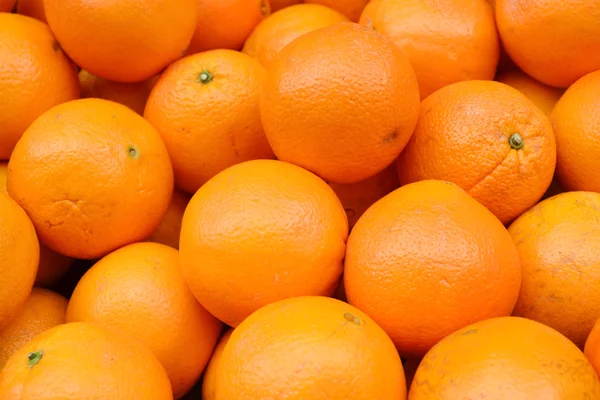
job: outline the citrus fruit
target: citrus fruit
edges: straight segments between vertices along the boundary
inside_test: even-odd
[[[354,23],[344,22],[307,33],[287,45],[275,58],[269,66],[260,104],[261,116],[266,135],[278,159],[298,165],[315,173],[329,182],[352,183],[366,179],[380,172],[392,163],[407,143],[415,127],[419,108],[419,95],[415,75],[407,59],[396,46],[377,32]]]
[[[234,327],[258,308],[281,299],[305,295],[331,295],[337,287],[341,273],[348,227],[343,207],[332,189],[315,175],[299,167],[281,161],[269,160],[254,160],[232,166],[218,174],[198,190],[189,203],[183,218],[180,241],[181,268],[188,285],[198,300],[208,311],[227,324]]]
[[[79,97],[79,88],[75,67],[67,58],[56,41],[47,25],[37,20],[16,14],[0,13],[0,110],[0,160],[8,160],[15,145],[28,126],[41,114],[56,105]]]
[[[68,303],[67,299],[60,295],[47,289],[33,288],[30,295],[18,313],[0,332],[0,371],[10,356],[39,334],[55,326],[65,323],[65,315]]]
[[[179,247],[179,240],[183,215],[191,197],[187,194],[181,191],[176,189],[173,193],[171,201],[163,218],[159,225],[149,238],[148,240],[152,242],[159,243],[178,249]]]
[[[4,12],[7,13],[13,10],[16,0],[0,0],[0,12]]]
[[[323,5],[340,12],[352,21],[354,22],[358,22],[362,11],[369,2],[369,0],[304,0],[304,3],[313,4],[318,4]]]
[[[595,323],[585,343],[584,352],[585,355],[594,368],[598,375],[600,375],[600,319],[595,322]]]
[[[11,356],[0,375],[0,398],[10,400],[97,399],[126,399],[169,400],[173,398],[168,378],[163,368],[154,355],[143,345],[113,331],[88,323],[68,323],[53,327],[40,334]]]
[[[56,106],[41,115],[27,130],[17,145],[9,162],[7,188],[9,193],[28,213],[42,242],[53,250],[75,258],[94,259],[126,244],[147,238],[159,224],[168,206],[173,191],[173,175],[168,153],[158,133],[147,121],[127,107],[110,101],[98,99],[79,99]]]
[[[510,225],[509,231],[518,250],[523,270],[523,280],[519,297],[513,314],[538,321],[555,329],[583,348],[585,341],[595,322],[600,316],[600,193],[586,192],[566,192],[542,201],[523,214]]]
[[[348,239],[344,273],[344,286],[349,303],[366,312],[389,334],[402,356],[420,357],[445,336],[469,324],[488,318],[510,315],[517,299],[521,282],[521,269],[517,251],[507,231],[494,215],[455,184],[442,181],[426,180],[401,187],[381,199],[368,209],[358,221]]]
[[[556,163],[556,146],[552,128],[547,116],[519,91],[507,85],[492,81],[464,81],[447,86],[437,91],[422,102],[418,124],[410,141],[398,159],[398,172],[401,185],[425,179],[441,179],[455,183],[484,205],[504,223],[508,223],[530,207],[537,203],[551,183]]]
[[[245,43],[242,51],[247,54],[257,59],[263,66],[268,66],[273,59],[284,47],[295,39],[309,32],[336,24],[340,22],[349,21],[344,15],[330,8],[321,5],[313,4],[297,4],[270,15],[257,25],[248,38]]]
[[[512,70],[498,74],[495,80],[508,85],[518,90],[527,97],[547,115],[549,116],[556,103],[560,98],[564,91],[558,88],[549,86],[537,81],[526,74],[519,70]]]
[[[41,21],[47,23],[43,4],[44,0],[18,0],[16,9],[17,13],[23,15],[31,17]]]
[[[196,0],[198,19],[194,34],[186,54],[192,54],[208,50],[225,49],[240,50],[247,38],[258,23],[270,13],[269,0],[222,0],[218,1],[208,0]]]
[[[342,400],[401,399],[406,398],[406,387],[401,361],[390,339],[380,327],[363,312],[341,301],[325,297],[309,296],[282,300],[259,309],[242,322],[233,332],[221,355],[216,375],[216,399],[287,399]]]
[[[58,41],[70,57],[82,68],[97,76],[114,81],[129,82],[143,81],[157,74],[169,64],[180,57],[185,50],[193,35],[197,19],[196,0],[131,0],[109,1],[69,0],[44,0],[44,7],[47,20]]]
[[[568,2],[557,0],[496,0],[496,21],[503,45],[510,57],[523,71],[537,80],[548,85],[565,88],[587,73],[600,69],[600,0],[594,0],[575,2]]]
[[[202,385],[202,400],[216,400],[216,382],[217,370],[219,366],[222,353],[233,331],[232,329],[228,329],[221,337],[217,345],[214,350],[209,362],[204,373]]]
[[[500,47],[492,9],[484,0],[424,0],[408,1],[386,0],[373,0],[365,7],[359,22],[389,37],[407,55],[416,74],[422,100],[438,89],[455,82],[475,79],[490,80],[494,77],[499,58]]]
[[[252,159],[275,158],[263,131],[259,113],[259,93],[265,74],[264,68],[255,60],[249,56],[233,50],[213,50],[186,57],[168,67],[158,80],[149,97],[144,116],[160,133],[171,156],[177,187],[192,194],[215,174],[232,165]]]
[[[70,299],[67,314],[67,322],[81,321],[97,323],[127,334],[143,343],[154,353],[169,375],[175,398],[180,398],[195,384],[204,369],[217,342],[222,324],[199,304],[187,287],[179,269],[179,255],[177,250],[158,243],[137,243],[120,248],[104,257],[88,270],[78,283]]]
[[[409,394],[409,400],[434,399],[438,400],[473,399],[591,399],[600,397],[600,382],[593,369],[582,353],[573,343],[556,331],[538,322],[516,317],[501,317],[479,322],[463,328],[440,341],[423,359],[415,375]]]
[[[597,94],[600,89],[600,71],[596,71],[581,78],[568,89],[557,103],[550,117],[556,138],[557,154],[556,174],[563,188],[569,191],[582,190],[600,192],[600,177],[595,172],[600,166],[597,155],[600,150],[600,114],[597,109],[600,105],[600,99]]]
[[[270,9],[272,13],[279,10],[293,5],[302,3],[302,0],[271,0],[269,1],[270,5]]]

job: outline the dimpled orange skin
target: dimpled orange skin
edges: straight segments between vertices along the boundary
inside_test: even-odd
[[[48,330],[34,338],[12,356],[0,374],[0,398],[6,400],[102,399],[124,399],[169,400],[173,399],[169,382],[166,372],[154,355],[143,345],[121,334],[93,324],[79,322],[60,325]],[[28,354],[43,351],[41,359],[33,366],[29,367]]]
[[[102,99],[80,99],[57,106],[42,115],[31,125],[17,145],[9,162],[7,188],[9,193],[27,212],[36,228],[41,241],[53,250],[75,258],[91,259],[98,258],[121,246],[147,238],[159,224],[169,204],[173,189],[173,173],[168,154],[159,134],[146,120],[125,106]]]
[[[217,173],[234,164],[252,159],[275,158],[265,136],[259,114],[259,93],[266,72],[261,64],[249,56],[233,50],[214,50],[188,56],[169,66],[159,79],[151,93],[143,115],[160,133],[171,157],[177,187],[192,194]]]
[[[67,322],[81,321],[98,323],[134,338],[147,346],[164,366],[170,378],[175,398],[179,398],[189,391],[203,371],[218,340],[222,324],[199,304],[187,287],[179,269],[179,255],[177,250],[161,244],[151,243],[136,243],[119,249],[101,259],[81,278],[70,299],[67,315]]]
[[[519,70],[512,70],[498,74],[495,80],[508,85],[518,90],[527,97],[547,115],[549,115],[560,98],[564,91],[561,89],[549,86],[535,80]]]
[[[332,189],[314,174],[294,165],[274,160],[254,160],[233,166],[217,175],[197,191],[188,205],[183,218],[180,242],[181,267],[187,283],[198,300],[208,311],[233,328],[258,308],[281,299],[304,295],[332,295],[339,283],[348,232],[348,223],[343,207]]]
[[[240,50],[253,29],[270,13],[269,0],[196,0],[198,18],[195,32],[188,47],[187,55],[209,50],[222,49]]]
[[[550,117],[556,138],[557,148],[557,161],[556,174],[563,188],[568,191],[582,190],[600,192],[600,177],[596,172],[600,166],[600,161],[597,156],[600,151],[600,114],[598,110],[600,103],[598,96],[600,89],[600,70],[584,76],[576,82],[568,89],[557,103]]]
[[[79,88],[75,67],[67,58],[54,38],[48,26],[34,19],[15,14],[1,13],[0,18],[0,111],[0,160],[8,160],[15,145],[28,126],[41,114],[56,105],[79,97]]]
[[[511,58],[523,71],[537,80],[551,86],[566,88],[583,76],[600,68],[600,0],[593,0],[578,2],[570,2],[551,0],[496,0],[496,21],[504,47]]]
[[[242,50],[245,53],[255,58],[263,65],[267,67],[276,55],[288,44],[295,39],[309,32],[341,22],[345,22],[350,21],[344,15],[334,10],[324,6],[313,4],[298,4],[287,8],[279,12],[271,14],[266,18],[255,28],[246,41]]]
[[[214,350],[210,360],[205,370],[202,385],[202,400],[216,400],[216,381],[217,371],[219,367],[222,353],[234,329],[228,329],[222,336]]]
[[[366,179],[380,172],[393,162],[409,140],[417,121],[419,106],[418,88],[414,72],[407,59],[398,48],[386,38],[370,29],[353,23],[343,22],[302,35],[285,47],[270,64],[260,102],[261,117],[267,138],[278,159],[298,165],[315,173],[329,182],[352,183]]]
[[[587,358],[590,362],[594,368],[597,374],[600,375],[600,319],[597,319],[585,343],[584,349],[584,353]]]
[[[279,10],[293,5],[302,3],[302,0],[271,0],[269,1],[270,5],[270,9],[272,13]]]
[[[39,261],[39,244],[34,227],[24,210],[4,192],[0,191],[0,242],[0,288],[0,330],[5,327],[18,312],[29,296],[33,286]]]
[[[501,400],[560,399],[579,400],[600,398],[600,382],[593,369],[580,350],[566,338],[554,330],[538,322],[516,317],[501,317],[479,322],[463,328],[442,340],[423,359],[416,373],[408,395],[409,400],[437,400],[480,399]]]
[[[171,201],[162,221],[149,238],[148,241],[165,244],[166,245],[178,249],[182,221],[185,210],[191,198],[191,196],[177,189],[173,193]]]
[[[510,315],[517,299],[521,282],[521,269],[517,252],[509,234],[496,217],[456,185],[442,181],[426,180],[401,187],[383,198],[366,211],[356,224],[348,240],[345,262],[344,277],[345,290],[349,303],[369,314],[391,337],[402,356],[416,358],[421,357],[442,338],[468,324],[488,318]]]
[[[425,179],[440,179],[450,181],[457,184],[484,205],[504,223],[508,223],[538,202],[552,181],[556,160],[556,144],[548,117],[532,102],[517,90],[502,83],[491,81],[467,81],[453,84],[440,89],[422,102],[418,124],[410,141],[398,159],[397,166],[401,185]],[[511,147],[510,140],[517,133],[521,139],[522,149]]]
[[[314,4],[318,4],[323,5],[340,12],[347,16],[350,20],[354,22],[358,22],[362,12],[365,7],[369,2],[369,0],[304,0],[304,3]]]
[[[438,89],[452,83],[474,79],[493,80],[499,60],[500,46],[492,9],[484,0],[419,0],[415,1],[375,0],[366,5],[359,22],[387,36],[406,53],[415,71],[419,84],[421,100],[425,98]]]
[[[406,399],[406,386],[401,360],[390,339],[380,327],[363,312],[341,301],[325,297],[308,296],[283,300],[260,309],[246,319],[233,332],[221,355],[216,384],[216,399],[241,400],[249,399],[326,400],[391,400]]]
[[[49,290],[40,288],[33,288],[32,292],[18,314],[11,320],[7,326],[0,330],[0,371],[11,356],[33,338],[39,334],[55,326],[65,323],[65,315],[68,303],[67,299],[60,295]]]
[[[600,194],[591,192],[566,192],[542,201],[515,220],[508,229],[518,249],[523,270],[523,281],[519,297],[513,314],[538,321],[555,329],[583,348],[585,341],[595,322],[600,316]]]
[[[194,32],[197,20],[196,0],[110,0],[104,1],[82,0],[44,0],[45,14],[51,29],[66,52],[77,65],[93,74],[106,79],[123,82],[138,82],[152,77],[181,56],[185,50]]]
[[[17,3],[17,13],[23,15],[31,17],[41,21],[47,24],[47,21],[43,4],[43,0],[19,0]]]

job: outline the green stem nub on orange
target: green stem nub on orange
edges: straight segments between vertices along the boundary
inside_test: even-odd
[[[361,323],[359,318],[354,315],[350,313],[347,312],[344,314],[344,318],[348,321],[353,323],[357,325],[360,325]]]
[[[39,351],[29,353],[28,356],[28,365],[30,369],[32,368],[39,363],[43,356],[43,350],[37,350]]]
[[[128,154],[131,158],[137,158],[139,154],[138,153],[137,147],[133,145],[129,145],[127,150]]]
[[[523,139],[521,135],[517,133],[515,133],[511,135],[509,139],[509,143],[512,149],[518,150],[522,148],[524,144],[524,143]]]
[[[197,81],[204,84],[207,84],[211,82],[213,78],[213,76],[208,70],[204,70],[199,74],[198,79]]]

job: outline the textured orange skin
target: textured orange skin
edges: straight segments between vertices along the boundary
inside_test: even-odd
[[[365,7],[369,2],[369,0],[303,0],[304,3],[314,4],[318,4],[326,6],[342,13],[347,16],[350,20],[354,22],[358,22],[362,12]]]
[[[173,173],[167,151],[155,129],[140,116],[125,106],[102,99],[80,99],[57,106],[42,115],[29,127],[16,147],[8,166],[7,192],[25,209],[35,226],[41,241],[53,250],[72,257],[86,259],[98,258],[121,246],[147,238],[158,226],[169,204],[173,189]],[[138,154],[130,155],[132,147]]]
[[[549,115],[557,102],[560,98],[564,91],[562,89],[549,86],[537,81],[519,70],[513,70],[498,74],[495,80],[508,85],[518,90],[527,97],[547,115]]]
[[[1,13],[0,19],[0,160],[8,160],[15,145],[28,126],[41,114],[56,105],[80,97],[75,66],[69,61],[56,42],[48,26],[36,20],[21,15]]]
[[[179,240],[183,216],[186,208],[191,198],[188,194],[176,189],[174,190],[172,198],[168,208],[160,224],[149,238],[148,241],[159,243],[178,249],[179,247]]]
[[[154,355],[145,346],[118,333],[93,324],[79,322],[60,325],[50,329],[39,335],[18,351],[11,357],[0,374],[0,398],[6,400],[101,399],[124,399],[169,400],[173,399],[169,382],[166,372]],[[28,353],[44,350],[40,361],[32,369],[28,365]]]
[[[416,73],[422,100],[438,89],[455,82],[475,79],[490,80],[494,77],[499,60],[500,46],[492,9],[484,0],[373,0],[367,6],[360,17],[360,23],[367,26],[389,37],[408,57]]]
[[[285,300],[266,306],[252,314],[234,330],[222,354],[217,372],[216,399],[241,400],[251,399],[296,400],[310,399],[315,400],[394,400],[406,398],[406,389],[402,363],[390,339],[380,327],[363,312],[341,301],[325,297],[300,297]]]
[[[231,336],[233,329],[228,329],[222,336],[214,350],[210,360],[205,370],[202,385],[202,400],[216,400],[216,380],[218,367],[220,366],[220,359],[226,344]]]
[[[284,47],[295,39],[309,32],[336,24],[336,23],[350,21],[344,15],[334,10],[324,6],[313,4],[297,4],[278,12],[270,15],[257,25],[246,41],[242,50],[245,53],[255,58],[262,64],[267,67],[273,59]]]
[[[242,163],[229,168],[217,175],[195,193],[184,214],[180,239],[181,267],[185,278],[195,296],[204,307],[222,321],[234,327],[258,308],[281,299],[304,295],[331,295],[338,286],[348,231],[346,214],[334,192],[323,180],[301,168],[284,162],[272,160],[256,160]]]
[[[422,102],[418,124],[410,141],[398,159],[397,166],[401,185],[425,179],[438,179],[450,181],[457,184],[484,205],[504,223],[508,223],[532,206],[537,203],[551,183],[556,163],[556,145],[551,125],[546,115],[519,91],[502,83],[491,81],[467,81],[453,84],[440,89]],[[519,150],[513,149],[508,141],[515,132],[523,138],[523,147]]]
[[[600,70],[587,75],[580,79],[568,89],[557,103],[550,117],[556,138],[557,150],[557,161],[556,172],[558,179],[565,190],[570,191],[582,190],[600,192],[600,177],[597,172],[600,167],[600,161],[598,157],[600,150],[600,112],[598,112],[600,105],[598,94],[600,90]]]
[[[595,323],[585,343],[584,349],[584,353],[587,358],[590,362],[594,368],[597,374],[600,375],[600,318]]]
[[[366,210],[378,200],[399,187],[398,177],[393,164],[376,175],[365,180],[351,184],[344,184],[330,183],[330,185],[340,200],[347,214],[350,231]]]
[[[515,220],[508,229],[518,249],[523,270],[523,280],[519,298],[515,306],[514,315],[538,321],[555,329],[583,348],[585,341],[595,322],[600,316],[600,194],[591,192],[567,192],[542,201]]]
[[[187,287],[179,269],[179,255],[177,250],[158,243],[136,243],[116,250],[97,262],[81,279],[72,294],[67,312],[67,322],[83,321],[97,323],[129,335],[147,346],[162,364],[170,378],[175,398],[180,398],[191,389],[202,373],[218,340],[222,324],[199,304]]]
[[[187,54],[192,54],[208,50],[223,49],[240,50],[253,29],[270,13],[269,0],[195,0],[197,7],[198,18],[195,32],[188,47]]]
[[[44,0],[19,0],[17,3],[17,13],[23,15],[31,17],[41,21],[47,24],[47,21],[43,4]]]
[[[302,3],[302,0],[270,0],[269,3],[270,3],[270,7],[271,13],[272,13],[279,10],[293,5]]]
[[[583,76],[600,68],[600,0],[592,0],[576,2],[549,0],[496,0],[496,19],[498,28],[504,47],[511,58],[524,72],[541,82],[553,86],[566,88]]]
[[[0,12],[7,12],[7,13],[13,10],[16,0],[0,0]]]
[[[44,8],[49,25],[66,53],[82,68],[93,74],[109,80],[124,82],[138,82],[152,77],[181,56],[187,47],[194,32],[197,20],[196,0],[105,0],[101,1],[87,0],[44,0]]]
[[[33,286],[39,260],[39,245],[35,230],[30,220],[24,210],[4,192],[0,190],[0,289],[0,330],[5,327],[18,312],[29,296]]]
[[[270,64],[260,102],[261,116],[266,135],[278,159],[298,165],[315,173],[330,182],[352,183],[366,179],[380,172],[393,162],[409,140],[417,121],[419,106],[418,86],[414,72],[407,59],[398,48],[386,38],[370,29],[353,23],[344,22],[302,35],[285,47]]]
[[[468,324],[488,318],[510,315],[517,299],[521,282],[521,269],[517,252],[509,234],[496,217],[456,185],[442,181],[427,180],[403,186],[380,200],[365,212],[352,231],[348,240],[344,273],[345,289],[349,303],[369,314],[391,337],[402,356],[421,357],[443,337]]]
[[[575,345],[556,331],[538,322],[516,317],[502,317],[479,322],[463,328],[442,340],[423,359],[416,373],[408,396],[408,400],[441,400],[474,399],[505,400],[558,399],[579,400],[600,398],[600,382],[589,362]]]
[[[81,98],[87,98],[94,97],[113,101],[127,106],[137,113],[142,115],[150,92],[158,77],[153,77],[143,81],[130,83],[111,81],[101,78],[91,74],[85,70],[79,71],[79,78],[81,90]]]
[[[62,296],[47,289],[33,288],[32,292],[19,312],[9,323],[4,329],[0,330],[0,370],[12,355],[37,335],[55,326],[65,323],[65,315],[68,303],[67,299]]]
[[[266,72],[260,63],[247,55],[233,50],[214,50],[189,56],[174,63],[161,75],[150,95],[143,115],[160,133],[171,157],[177,187],[192,194],[217,173],[230,166],[250,159],[275,158],[265,136],[259,114],[259,92]],[[205,71],[213,75],[209,83],[199,82],[199,75]]]

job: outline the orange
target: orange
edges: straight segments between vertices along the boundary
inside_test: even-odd
[[[600,375],[600,319],[595,322],[595,323],[585,343],[584,353],[587,358],[594,368],[598,375]]]
[[[136,243],[119,249],[104,257],[88,270],[78,283],[70,299],[67,314],[67,321],[72,322],[78,321],[93,322],[127,334],[145,344],[163,365],[170,379],[175,398],[180,398],[195,384],[204,369],[217,342],[222,325],[199,304],[187,287],[179,269],[179,255],[177,250],[158,243]]]
[[[556,163],[556,145],[551,125],[546,115],[519,91],[507,85],[492,81],[467,81],[453,84],[440,89],[422,102],[418,124],[410,141],[397,161],[400,185],[426,179],[438,179],[450,181],[457,184],[496,215],[504,223],[508,223],[532,206],[537,203],[551,183]]]
[[[46,17],[51,28],[61,45],[77,65],[93,74],[106,79],[123,82],[136,82],[151,78],[182,55],[193,35],[197,20],[196,0],[131,0],[109,1],[69,0],[43,0]]]
[[[15,149],[8,166],[8,192],[27,212],[36,228],[41,241],[53,250],[72,257],[88,259],[98,258],[123,245],[147,238],[156,228],[162,219],[170,201],[173,189],[172,169],[167,151],[158,133],[146,120],[125,106],[110,101],[98,99],[80,99],[54,107],[38,118],[27,130]]]
[[[566,338],[554,330],[537,322],[516,317],[502,317],[479,322],[464,328],[443,339],[425,356],[416,373],[408,396],[409,400],[501,399],[591,399],[600,398],[600,382],[593,369],[580,350]]]
[[[221,356],[226,345],[233,331],[232,329],[228,329],[222,336],[214,350],[214,351],[204,373],[202,385],[202,400],[216,400],[216,381],[217,371],[220,364]]]
[[[122,82],[110,81],[91,74],[85,70],[79,71],[79,78],[81,89],[81,98],[99,98],[113,101],[127,106],[142,116],[146,102],[157,77],[153,77],[140,82],[126,83]]]
[[[582,348],[595,322],[600,316],[600,194],[591,192],[566,192],[542,201],[515,220],[508,229],[518,249],[523,270],[523,281],[514,314],[544,323],[560,332]]]
[[[342,13],[347,16],[350,20],[357,23],[365,6],[369,3],[369,0],[304,0],[304,3],[320,4],[326,6]]]
[[[0,398],[6,400],[102,399],[124,399],[169,400],[173,399],[168,378],[163,368],[154,355],[144,346],[117,333],[94,324],[82,323],[69,323],[54,327],[37,336],[13,355],[0,374]]]
[[[143,116],[159,131],[171,156],[177,187],[192,194],[214,175],[226,168],[237,163],[253,159],[274,157],[263,131],[259,113],[259,93],[265,74],[264,68],[255,60],[244,54],[231,50],[213,50],[189,56],[173,64],[162,74],[151,93]]]
[[[422,0],[408,1],[386,0],[373,0],[367,6],[360,17],[360,23],[367,26],[389,37],[408,57],[415,71],[419,85],[421,99],[425,98],[438,89],[458,81],[477,80],[490,80],[494,77],[499,59],[500,49],[498,36],[491,7],[482,0]]]
[[[65,323],[65,315],[68,303],[67,299],[58,294],[46,289],[34,288],[27,300],[18,313],[0,332],[0,371],[11,355],[25,345],[37,335],[55,326]]]
[[[24,210],[4,192],[0,190],[0,289],[0,331],[17,315],[29,296],[33,286],[39,261],[39,245],[35,230],[30,220]]]
[[[148,241],[159,243],[178,249],[179,247],[179,240],[183,215],[191,197],[187,194],[179,190],[174,190],[171,201],[163,218],[159,225],[149,238]]]
[[[47,24],[47,20],[45,14],[43,0],[18,0],[17,5],[17,13],[23,15],[31,17],[39,20]]]
[[[498,28],[504,47],[511,58],[523,71],[537,80],[548,85],[566,88],[582,76],[600,68],[600,0],[574,2],[551,0],[496,0],[496,19]]]
[[[186,54],[191,54],[213,49],[228,49],[237,50],[241,49],[246,39],[258,23],[270,13],[269,0],[196,0],[198,17],[196,29]]]
[[[269,0],[270,6],[271,13],[279,10],[302,2],[302,0]]]
[[[16,0],[0,0],[0,12],[5,12],[7,13],[12,11],[16,2]]]
[[[549,86],[537,81],[519,70],[512,70],[501,73],[495,79],[500,82],[508,85],[518,90],[527,97],[548,116],[563,93],[563,90]]]
[[[600,176],[595,172],[600,166],[598,155],[600,151],[600,119],[598,91],[600,91],[600,70],[587,75],[580,79],[568,89],[557,103],[550,117],[556,138],[557,152],[557,158],[556,175],[563,188],[568,191],[582,190],[600,192]]]
[[[283,300],[264,307],[252,314],[234,330],[220,358],[216,384],[216,398],[233,400],[258,399],[369,400],[406,399],[406,388],[401,361],[389,337],[368,315],[341,301],[329,298],[308,296]]]
[[[418,88],[414,72],[407,59],[396,46],[380,34],[357,24],[344,22],[310,32],[298,38],[285,47],[270,64],[261,97],[260,108],[265,133],[276,155],[280,160],[296,164],[313,172],[329,182],[352,183],[366,179],[380,172],[393,162],[409,140],[417,121],[419,106]]]
[[[355,225],[357,221],[368,208],[378,200],[399,187],[398,177],[393,164],[378,174],[365,180],[350,184],[329,183],[332,188],[333,188],[345,209],[348,218],[350,230]]]
[[[342,206],[332,189],[315,175],[299,167],[281,161],[269,160],[254,160],[235,165],[218,174],[198,190],[189,203],[183,218],[180,241],[181,265],[184,277],[197,299],[208,311],[233,328],[258,308],[281,299],[305,295],[332,295],[339,283],[348,231],[347,219]]]
[[[366,211],[356,224],[348,240],[344,273],[345,289],[349,303],[366,312],[389,334],[402,356],[413,358],[421,357],[443,337],[469,324],[488,318],[510,315],[517,299],[521,282],[521,269],[517,251],[506,229],[493,214],[456,185],[445,181],[426,180],[401,187],[383,198]]]
[[[334,10],[327,7],[315,4],[298,4],[272,14],[265,19],[255,28],[246,41],[242,51],[247,54],[255,58],[265,66],[268,66],[273,59],[284,47],[295,39],[309,32],[349,20],[344,15]]]
[[[0,19],[0,160],[8,160],[15,145],[28,126],[41,114],[56,105],[80,97],[75,67],[67,58],[56,41],[47,25],[33,19],[15,14],[1,13]]]

